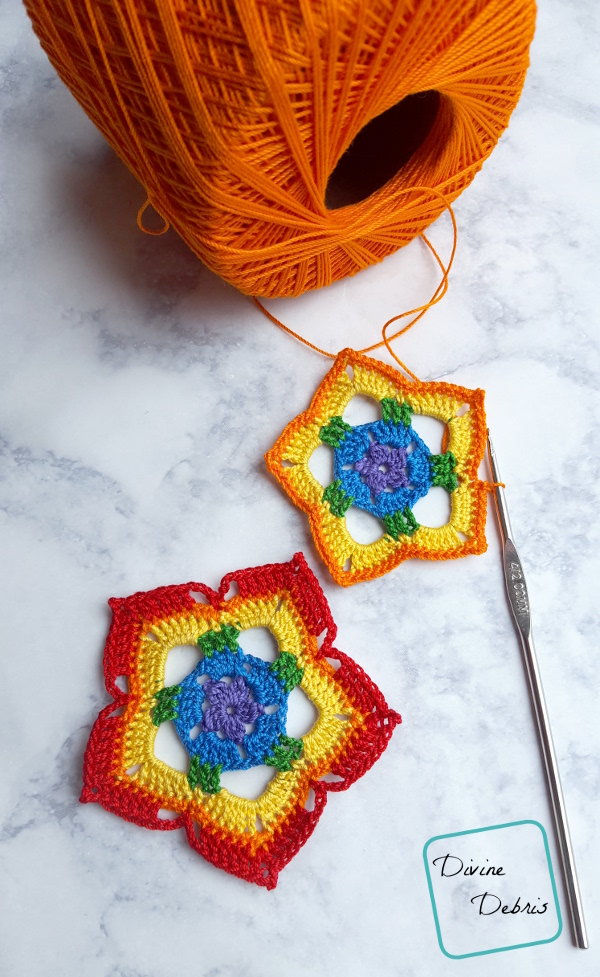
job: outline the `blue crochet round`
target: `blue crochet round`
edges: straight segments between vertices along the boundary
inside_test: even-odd
[[[341,481],[342,487],[347,496],[352,497],[354,505],[380,518],[414,506],[417,500],[426,495],[433,484],[429,449],[412,427],[390,421],[379,420],[352,428],[334,450],[334,478]]]
[[[228,648],[209,657],[205,656],[181,683],[181,690],[177,696],[177,714],[173,721],[182,743],[191,757],[198,757],[201,765],[208,763],[212,768],[219,764],[223,770],[244,770],[264,763],[265,756],[271,753],[281,734],[285,735],[288,698],[284,683],[276,676],[269,664],[259,658],[245,654],[239,646],[234,653]],[[196,738],[192,739],[189,734],[199,724],[200,730]],[[279,708],[266,714],[265,709],[271,705]],[[246,733],[246,726],[252,724],[254,728]]]

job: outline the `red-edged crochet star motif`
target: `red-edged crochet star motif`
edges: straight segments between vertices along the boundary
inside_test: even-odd
[[[337,631],[321,588],[301,553],[290,561],[227,574],[217,591],[196,582],[110,600],[113,618],[106,645],[104,662],[107,690],[114,700],[102,710],[91,732],[85,757],[82,802],[94,802],[141,826],[162,830],[185,829],[190,845],[213,864],[241,878],[273,889],[279,873],[309,838],[325,806],[328,791],[344,791],[369,769],[385,748],[400,716],[388,707],[381,692],[357,664],[332,646]],[[258,765],[273,770],[265,790],[255,799],[239,796],[221,782],[229,771],[246,771]],[[190,761],[187,771],[175,769],[154,755],[156,732],[165,723],[172,723]],[[288,735],[288,700],[298,686],[315,707],[317,719],[301,738]],[[170,650],[185,644],[196,649],[197,663],[179,684],[165,686],[165,666]],[[244,651],[244,632],[256,627],[268,628],[278,644],[276,657],[270,662]],[[127,691],[121,691],[116,680],[120,675],[127,678]],[[229,599],[224,598],[235,581],[239,592]],[[158,816],[165,809],[175,816],[170,821]]]

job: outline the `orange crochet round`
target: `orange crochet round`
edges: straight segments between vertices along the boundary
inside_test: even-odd
[[[145,188],[153,205],[212,270],[247,294],[270,297],[295,295],[336,281],[384,258],[423,231],[443,210],[443,201],[426,190],[435,188],[451,201],[469,184],[504,130],[521,93],[535,21],[535,0],[25,0],[29,15],[48,57],[81,105]],[[357,135],[383,113],[401,107],[378,132],[366,129],[363,150],[366,168],[384,174],[398,126],[414,124],[415,115],[402,115],[402,105],[433,113],[411,154],[397,172],[364,198],[345,205],[326,199],[333,172]]]

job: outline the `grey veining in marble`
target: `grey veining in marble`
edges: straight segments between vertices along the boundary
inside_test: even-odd
[[[13,977],[271,977],[327,974],[334,977],[442,977],[460,972],[486,977],[590,977],[599,973],[599,601],[600,357],[598,305],[600,101],[599,8],[592,0],[542,0],[525,93],[497,149],[456,207],[460,244],[448,296],[399,345],[400,354],[418,374],[483,387],[533,604],[535,633],[568,807],[591,944],[588,952],[574,950],[567,929],[555,944],[454,962],[438,949],[422,860],[423,845],[432,835],[531,817],[552,828],[524,675],[504,595],[497,531],[490,517],[487,555],[443,564],[411,562],[383,579],[345,591],[335,586],[315,554],[305,516],[293,507],[266,471],[262,456],[290,418],[306,407],[327,363],[272,327],[245,298],[204,269],[172,231],[160,239],[141,236],[134,220],[144,192],[104,142],[50,67],[19,4],[0,5],[1,217],[0,509],[3,613],[0,969]],[[259,890],[211,868],[189,849],[181,832],[148,832],[79,799],[84,746],[97,711],[107,701],[100,666],[110,597],[197,578],[215,586],[226,571],[288,558],[302,548],[325,589],[339,628],[338,645],[363,665],[404,719],[379,763],[346,794],[333,794],[311,840],[283,872],[275,892]],[[379,266],[324,291],[271,305],[285,321],[331,348],[366,346],[386,318],[433,292],[436,270],[417,241]],[[447,251],[451,237],[442,217],[431,236]]]

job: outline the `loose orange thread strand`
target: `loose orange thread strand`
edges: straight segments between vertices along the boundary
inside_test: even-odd
[[[270,312],[266,308],[257,297],[253,296],[251,298],[254,303],[259,309],[268,319],[285,332],[303,344],[320,354],[328,358],[335,359],[336,355],[319,347],[303,337],[299,334],[287,326]]]
[[[418,376],[412,372],[393,350],[391,342],[409,330],[425,315],[428,310],[445,296],[448,288],[448,278],[455,257],[457,245],[457,223],[451,203],[436,188],[416,187],[406,192],[429,191],[442,199],[451,219],[453,230],[453,244],[447,267],[443,262],[433,245],[425,235],[420,236],[435,258],[442,272],[442,278],[429,301],[425,304],[398,314],[387,320],[382,327],[382,340],[358,351],[364,355],[385,346],[392,357],[412,380],[418,382]],[[252,300],[264,315],[277,326],[297,340],[320,354],[332,359],[336,358],[337,354],[320,348],[287,326],[271,313],[266,308],[257,297],[253,295]],[[410,322],[391,336],[387,336],[387,329],[392,323],[412,315],[416,316]]]

